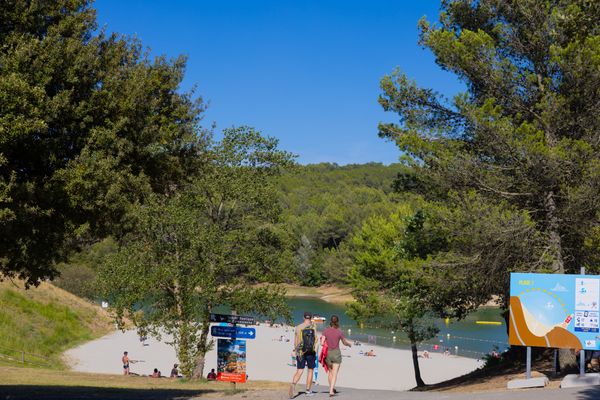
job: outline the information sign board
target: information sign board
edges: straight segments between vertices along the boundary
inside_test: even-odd
[[[240,383],[246,382],[246,340],[226,339],[218,339],[217,348],[217,380]]]
[[[516,345],[540,347],[600,350],[600,327],[599,322],[600,314],[600,276],[582,275],[519,273],[511,273],[510,290],[510,301],[509,344]]]

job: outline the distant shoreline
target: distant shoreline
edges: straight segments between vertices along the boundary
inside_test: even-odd
[[[281,284],[286,290],[286,297],[291,298],[300,298],[304,297],[311,298],[316,298],[334,304],[343,305],[354,300],[351,294],[351,289],[347,287],[331,285],[325,285],[317,287],[311,287],[289,284]]]

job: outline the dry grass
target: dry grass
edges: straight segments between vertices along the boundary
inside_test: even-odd
[[[468,374],[459,377],[422,388],[415,388],[414,391],[433,391],[459,393],[481,392],[494,391],[502,391],[507,390],[507,384],[512,379],[525,379],[525,366],[519,362],[513,362],[476,370]],[[545,387],[549,389],[554,389],[558,388],[564,375],[555,376],[553,373],[550,352],[546,352],[540,357],[532,361],[532,376],[535,377],[545,376],[549,378],[549,384]]]
[[[4,281],[0,282],[0,290],[9,289],[37,302],[44,304],[56,303],[64,306],[81,313],[85,323],[97,336],[101,336],[109,332],[114,329],[113,321],[107,311],[95,304],[72,294],[49,283],[43,282],[37,287],[31,287],[26,290],[21,281]]]
[[[104,398],[176,398],[182,396],[189,397],[206,396],[211,397],[216,395],[231,394],[233,386],[226,382],[211,382],[203,380],[195,382],[164,378],[158,379],[146,377],[94,374],[44,369],[37,369],[0,366],[0,392],[10,392],[21,393],[44,398],[45,393],[59,394],[64,393],[66,398],[73,396],[79,398],[96,398],[97,393],[102,393]],[[238,384],[236,388],[247,391],[274,391],[283,392],[288,386],[284,384],[274,382],[254,381],[243,384]]]

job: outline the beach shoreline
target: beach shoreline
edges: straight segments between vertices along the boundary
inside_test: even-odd
[[[64,354],[72,370],[102,374],[122,374],[122,367],[120,361],[123,351],[128,351],[131,359],[142,361],[131,365],[131,371],[141,375],[147,375],[156,367],[166,376],[177,361],[174,348],[168,344],[170,338],[164,334],[161,341],[149,337],[143,344],[134,330],[124,332],[116,331],[98,339],[69,350]],[[363,389],[408,390],[416,385],[414,377],[411,352],[407,350],[390,348],[365,343],[360,346],[349,348],[342,347],[343,358],[338,383],[340,387]],[[257,332],[256,339],[247,341],[247,372],[249,380],[289,382],[295,370],[291,356],[293,337],[293,327],[260,325],[255,327]],[[482,365],[482,361],[458,356],[445,356],[440,353],[430,353],[430,359],[419,358],[423,380],[429,384],[437,383],[469,373]],[[212,368],[216,368],[216,345],[206,356],[205,375]],[[327,376],[320,367],[317,384],[327,385]],[[377,357],[369,357],[359,354],[373,349]],[[304,387],[305,374],[300,382],[299,388]]]

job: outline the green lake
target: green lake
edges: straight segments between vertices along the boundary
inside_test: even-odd
[[[430,340],[420,345],[420,350],[436,351],[433,346],[438,345],[437,351],[443,351],[447,348],[454,354],[472,358],[479,358],[483,355],[492,351],[496,345],[500,352],[508,347],[507,340],[506,326],[498,308],[484,307],[470,314],[464,319],[460,321],[450,322],[447,326],[443,320],[437,320],[436,323],[440,330],[436,338]],[[333,304],[316,298],[304,297],[288,298],[295,324],[302,322],[304,311],[309,311],[316,315],[328,318],[333,314],[338,315],[340,319],[341,327],[349,339],[361,341],[366,346],[370,343],[386,347],[409,348],[408,342],[405,336],[400,333],[381,328],[366,327],[362,329],[345,312],[345,306]],[[475,321],[492,321],[501,322],[501,325],[480,325]]]

